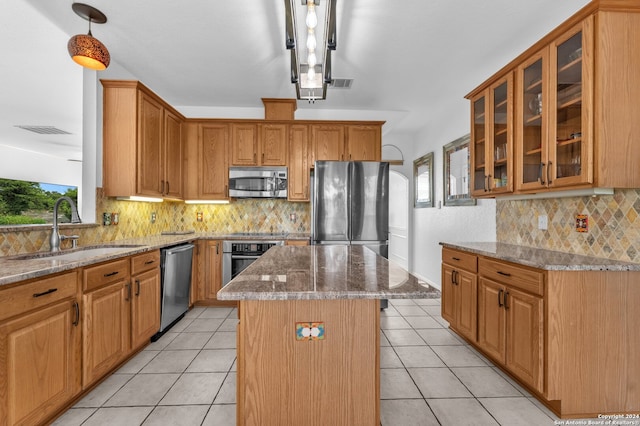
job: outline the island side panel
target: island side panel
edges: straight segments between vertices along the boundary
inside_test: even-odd
[[[238,425],[319,425],[380,425],[379,405],[380,397],[379,368],[379,300],[335,300],[299,300],[277,301],[240,300],[240,322],[238,328],[238,383],[237,400]],[[325,335],[323,340],[309,341],[296,341],[296,326],[297,322],[324,322]]]

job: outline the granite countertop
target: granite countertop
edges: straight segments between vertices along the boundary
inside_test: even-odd
[[[268,300],[363,299],[419,298],[440,298],[440,291],[417,278],[398,266],[363,246],[329,245],[317,245],[315,246],[289,246],[273,247],[226,285],[218,294],[218,300]]]
[[[640,271],[640,264],[609,259],[575,254],[496,242],[462,242],[458,243],[443,242],[439,243],[444,247],[461,250],[506,261],[550,271]]]
[[[201,239],[222,240],[308,240],[310,236],[303,233],[245,234],[199,233],[192,232],[188,233],[181,232],[171,235],[158,235],[128,239],[90,245],[87,247],[117,247],[123,249],[105,254],[99,254],[72,260],[66,259],[60,259],[55,256],[46,256],[49,252],[19,254],[14,256],[0,256],[0,286],[74,269],[127,256],[133,255],[174,245]],[[83,246],[76,250],[64,250],[59,254],[64,254],[82,250]],[[25,259],[20,259],[33,254],[41,254],[44,256]]]

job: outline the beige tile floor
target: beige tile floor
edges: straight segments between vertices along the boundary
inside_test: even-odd
[[[507,377],[489,361],[447,329],[448,325],[440,316],[440,299],[408,300],[396,299],[381,315],[381,422],[382,426],[461,425],[545,426],[563,424],[527,392]],[[58,426],[138,425],[223,426],[235,425],[235,354],[237,314],[234,309],[196,307],[159,340],[149,345],[53,423]]]

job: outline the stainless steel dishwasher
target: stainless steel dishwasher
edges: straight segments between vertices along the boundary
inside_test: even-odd
[[[192,260],[194,245],[189,243],[166,248],[161,250],[161,324],[159,332],[151,340],[156,340],[169,328],[180,319],[187,312],[189,305],[189,299],[191,282]]]

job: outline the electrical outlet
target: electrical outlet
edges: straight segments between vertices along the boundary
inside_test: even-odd
[[[197,222],[203,222],[203,212],[197,212],[196,214],[196,218]]]
[[[152,212],[150,218],[151,223],[154,224],[156,221],[157,215],[156,217],[156,212]]]
[[[539,215],[538,218],[538,229],[541,230],[547,230],[548,228],[548,216],[546,215]]]

